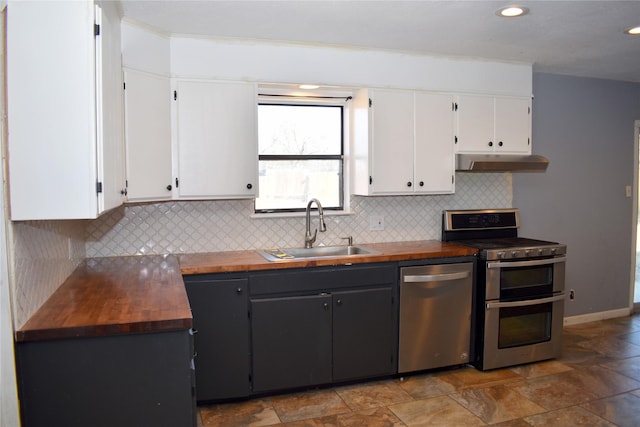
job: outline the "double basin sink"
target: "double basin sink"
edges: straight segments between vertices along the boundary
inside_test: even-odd
[[[300,259],[319,259],[333,257],[348,257],[352,256],[377,254],[380,252],[359,246],[321,246],[310,248],[294,248],[280,249],[282,248],[257,250],[259,254],[269,261],[276,261]]]

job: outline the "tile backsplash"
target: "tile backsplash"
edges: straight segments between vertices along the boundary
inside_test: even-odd
[[[281,218],[253,218],[253,200],[229,200],[224,201],[179,201],[128,205],[107,213],[95,220],[11,222],[14,251],[13,271],[15,287],[13,305],[15,327],[20,328],[35,311],[60,285],[86,257],[93,257],[200,252],[302,246],[304,242],[305,216]],[[351,197],[351,215],[326,216],[327,232],[318,234],[317,244],[345,244],[341,237],[351,235],[356,243],[441,239],[441,213],[443,209],[507,208],[512,206],[512,178],[510,173],[497,174],[457,173],[455,195],[387,197]],[[384,230],[372,231],[369,226],[370,215],[383,216]],[[312,227],[317,227],[317,218],[314,212]]]
[[[86,221],[37,221],[11,222],[11,234],[13,241],[13,264],[14,288],[13,303],[14,321],[16,328],[21,327],[33,313],[59,286],[85,258],[85,239]]]
[[[304,244],[305,217],[253,218],[253,200],[227,200],[223,201],[180,201],[127,205],[106,214],[88,224],[85,248],[87,257],[179,253],[187,253],[279,247],[300,247]],[[506,208],[512,206],[512,182],[510,173],[457,173],[456,193],[452,195],[428,196],[351,197],[351,215],[326,215],[327,232],[318,234],[316,244],[345,244],[341,237],[351,235],[356,243],[440,239],[441,227],[441,212],[445,209]],[[370,215],[383,216],[385,230],[373,231],[368,228]],[[318,226],[315,212],[312,221],[312,229]]]

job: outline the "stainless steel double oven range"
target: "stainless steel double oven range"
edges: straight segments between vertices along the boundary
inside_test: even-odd
[[[443,212],[442,240],[473,247],[479,249],[472,330],[475,341],[474,364],[477,368],[485,370],[555,358],[561,354],[564,302],[566,246],[558,243],[516,237],[520,222],[518,209],[493,209],[489,210],[451,210]]]

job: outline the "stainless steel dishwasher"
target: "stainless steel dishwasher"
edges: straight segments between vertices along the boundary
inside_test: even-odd
[[[398,372],[403,373],[468,363],[471,341],[471,326],[473,279],[473,262],[404,267],[401,268],[399,346]]]

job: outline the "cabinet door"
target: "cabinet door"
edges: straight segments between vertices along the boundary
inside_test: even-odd
[[[185,276],[185,284],[193,315],[194,329],[198,331],[194,336],[196,379],[196,397],[198,401],[243,397],[250,394],[250,349],[248,309],[248,279],[244,278],[215,280],[211,278],[200,279],[195,276]]]
[[[458,141],[456,146],[459,153],[482,153],[493,152],[495,144],[494,137],[494,101],[492,96],[485,96],[463,95],[458,97],[457,107],[457,135]]]
[[[173,331],[23,342],[16,344],[16,354],[20,385],[22,426],[109,427],[131,427],[150,426],[159,427],[196,426],[196,410],[192,392],[192,371],[191,367],[193,351],[188,330]]]
[[[333,382],[384,375],[389,375],[394,372],[393,297],[391,286],[383,288],[341,292],[333,293]]]
[[[531,102],[529,98],[505,98],[497,97],[495,100],[495,138],[497,142],[497,151],[508,153],[522,153],[531,154],[531,149],[530,141],[531,133]]]
[[[101,7],[96,6],[96,22],[100,27],[99,34],[96,38],[96,72],[97,136],[97,164],[98,182],[102,183],[102,190],[98,195],[98,214],[102,213],[120,205],[124,202],[126,194],[124,128],[123,101],[123,83],[121,53],[121,35],[120,18],[117,5],[112,2],[103,2]]]
[[[372,106],[372,136],[370,158],[373,194],[413,192],[413,143],[414,139],[413,120],[413,93],[407,91],[371,90]]]
[[[417,92],[415,96],[415,132],[414,155],[414,171],[415,179],[414,188],[416,193],[452,193],[454,189],[455,160],[454,153],[454,125],[453,96],[449,95],[431,94]]]
[[[125,75],[125,117],[126,155],[128,200],[137,201],[170,199],[172,194],[171,121],[170,104],[170,78],[132,71],[127,71]]]
[[[177,100],[178,189],[180,198],[253,198],[257,193],[258,160],[257,143],[257,97],[255,84],[245,83],[178,81],[176,94]]]
[[[253,392],[259,392],[331,383],[332,378],[331,365],[332,356],[331,295],[322,294],[309,296],[259,299],[251,299],[251,315],[253,366]]]
[[[101,212],[122,203],[124,197],[120,192],[124,189],[120,49],[120,27],[114,3],[105,2],[100,36],[94,37],[94,26],[100,17],[91,1],[65,2],[36,2],[10,1],[8,7],[11,11],[7,24],[7,68],[8,126],[10,130],[8,139],[11,209],[11,219],[16,220],[96,218]]]

